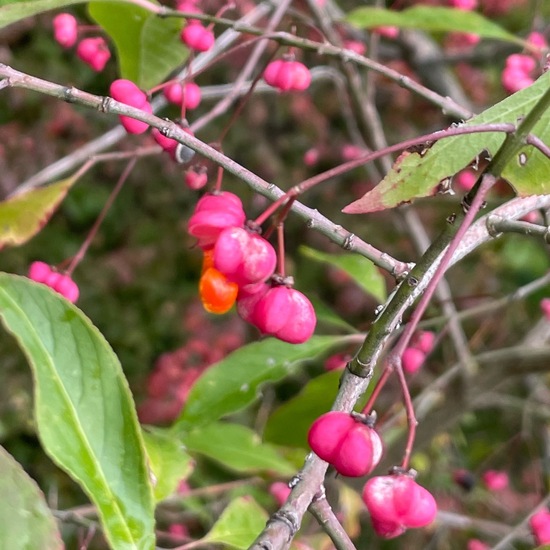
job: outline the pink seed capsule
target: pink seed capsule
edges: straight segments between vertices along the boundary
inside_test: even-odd
[[[75,303],[78,299],[79,295],[79,291],[78,287],[74,281],[67,275],[61,275],[60,279],[59,279],[54,288],[57,292],[64,296],[69,302]]]
[[[39,261],[35,261],[30,264],[28,275],[29,278],[37,282],[44,283],[52,272],[52,270],[50,266],[44,262]]]
[[[53,18],[54,38],[63,48],[70,48],[76,44],[78,33],[78,27],[76,18],[68,13],[62,13]]]

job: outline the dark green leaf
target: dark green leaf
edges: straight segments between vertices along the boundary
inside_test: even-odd
[[[0,447],[0,500],[0,548],[7,549],[23,549],[60,550],[64,547],[55,519],[47,505],[42,492],[33,480],[4,448]]]
[[[454,175],[471,162],[485,149],[493,156],[505,140],[505,134],[496,132],[464,135],[440,140],[422,154],[416,153],[407,153],[398,158],[391,170],[377,186],[362,197],[342,210],[347,213],[366,213],[393,207],[416,198],[433,195],[440,181]],[[550,193],[550,160],[532,146],[526,146],[522,152],[527,160],[522,164],[519,160],[520,154],[507,164],[502,174],[515,188],[521,196]],[[531,110],[550,85],[550,73],[545,73],[531,86],[512,95],[468,121],[465,125],[475,125],[506,122],[515,124]],[[550,109],[548,109],[534,127],[532,133],[539,137],[546,143],[550,143]]]
[[[230,548],[246,550],[265,526],[268,517],[266,512],[251,497],[240,497],[230,503],[210,531],[201,541],[205,542],[218,543],[223,544]]]
[[[336,395],[342,371],[331,371],[316,377],[309,381],[299,394],[286,402],[275,410],[269,418],[264,431],[264,439],[277,445],[282,445],[290,447],[308,448],[307,435],[312,422],[330,409]]]
[[[44,285],[35,283],[23,277],[2,273],[0,277],[0,317],[7,330],[14,335],[32,367],[34,379],[35,414],[39,437],[48,455],[78,482],[96,505],[106,535],[113,549],[149,549],[154,547],[153,499],[141,433],[129,388],[117,358],[107,342],[81,311]]]
[[[30,190],[0,202],[0,250],[5,246],[16,246],[25,243],[38,233],[47,223],[58,207],[75,181],[74,176],[47,186]]]
[[[313,336],[307,343],[296,345],[290,344],[271,338],[250,344],[237,350],[218,363],[209,368],[197,381],[192,388],[181,416],[173,427],[177,431],[188,431],[197,427],[212,423],[222,417],[240,410],[260,398],[260,389],[263,384],[280,380],[295,371],[300,364],[326,352],[331,347],[345,340],[343,336]]]
[[[132,81],[145,90],[151,88],[161,82],[172,71],[178,66],[182,64],[188,55],[188,51],[181,41],[179,35],[182,27],[185,22],[182,18],[160,18],[144,8],[130,4],[122,4],[118,2],[92,2],[89,6],[89,12],[91,16],[105,31],[113,41],[116,47],[121,77]]]
[[[166,498],[175,492],[180,481],[188,478],[193,469],[193,459],[186,453],[182,444],[163,430],[150,428],[142,433],[149,462],[154,478],[154,495],[157,502]]]
[[[25,18],[44,12],[56,9],[64,8],[71,5],[79,4],[88,2],[88,0],[0,0],[0,28],[1,28]],[[133,0],[117,0],[121,3],[128,3]],[[151,2],[152,8],[153,12],[157,7],[154,2]],[[99,2],[104,0],[95,0]],[[105,0],[111,2],[114,0]]]
[[[296,472],[294,466],[281,457],[273,446],[262,442],[260,437],[252,430],[244,426],[230,423],[217,422],[207,425],[183,435],[183,442],[189,451],[203,454],[234,470],[241,472],[253,472],[261,470],[272,472],[283,475],[290,475]]]
[[[310,259],[337,267],[345,272],[366,292],[375,298],[380,302],[384,302],[386,298],[386,286],[384,278],[374,263],[364,257],[357,254],[346,254],[336,255],[325,253],[319,251],[305,246],[300,246],[300,253]]]
[[[435,6],[416,6],[400,11],[371,7],[362,7],[352,11],[345,18],[351,24],[360,28],[373,28],[381,26],[394,26],[402,28],[411,28],[428,31],[443,32],[460,32],[474,34],[484,38],[493,38],[513,42],[524,45],[524,42],[495,23],[476,12]]]

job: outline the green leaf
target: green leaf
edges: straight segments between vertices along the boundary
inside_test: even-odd
[[[179,34],[185,22],[182,18],[162,18],[139,6],[114,2],[91,2],[89,6],[89,12],[91,16],[105,31],[113,41],[116,47],[121,77],[132,81],[141,88],[149,89],[161,82],[167,75],[184,62],[188,54],[188,50],[182,43]]]
[[[232,423],[216,422],[192,431],[182,436],[183,443],[190,452],[195,452],[205,455],[238,472],[245,472],[268,471],[283,475],[291,475],[295,473],[294,466],[281,457],[273,446],[262,442],[260,437],[252,430],[244,426]]]
[[[44,12],[56,9],[64,8],[71,5],[79,4],[88,2],[90,0],[0,0],[0,28],[1,28],[25,18]],[[131,3],[133,0],[118,0],[119,3]],[[154,2],[151,2],[151,10],[155,11],[157,7]],[[106,1],[113,2],[113,0],[105,0]]]
[[[149,462],[154,478],[154,498],[158,502],[166,498],[175,492],[180,481],[187,479],[192,472],[194,464],[192,457],[185,451],[183,445],[172,437],[164,430],[154,428],[144,429],[142,433]]]
[[[10,549],[21,548],[39,548],[43,550],[62,550],[64,546],[55,519],[47,505],[43,494],[33,479],[31,479],[21,466],[4,448],[0,446],[0,493],[2,497],[0,501],[0,548]]]
[[[386,286],[384,278],[374,263],[364,257],[357,254],[348,254],[336,255],[325,253],[319,251],[302,245],[299,250],[301,254],[310,259],[337,267],[345,272],[366,292],[381,302],[386,301]]]
[[[263,384],[280,380],[293,372],[304,362],[324,353],[333,346],[346,339],[341,336],[313,336],[307,343],[297,345],[285,343],[274,338],[270,338],[244,346],[209,368],[196,382],[191,389],[183,411],[173,428],[177,432],[190,430],[213,422],[226,415],[239,411],[260,398],[260,389]]]
[[[246,550],[252,543],[265,526],[268,517],[266,512],[251,497],[241,497],[234,500],[228,505],[210,531],[200,542],[206,542],[224,544],[230,548]]]
[[[19,194],[0,202],[0,250],[5,246],[18,246],[28,241],[44,227],[65,197],[68,191],[76,180],[73,176],[48,186],[32,189],[24,193]]]
[[[44,449],[53,460],[81,485],[96,506],[107,538],[112,548],[123,550],[146,550],[154,547],[153,499],[142,438],[132,398],[118,359],[104,338],[80,310],[46,286],[15,275],[0,273],[0,317],[7,330],[12,334],[27,357],[33,373],[36,425]]]
[[[439,32],[460,32],[474,34],[484,38],[490,38],[513,42],[524,46],[524,42],[495,23],[476,12],[436,6],[416,6],[400,11],[371,7],[361,7],[350,12],[346,17],[347,22],[354,26],[361,28],[373,28],[381,26],[395,26],[401,28],[411,28],[428,31]]]
[[[308,449],[307,435],[312,423],[320,416],[330,410],[338,389],[339,381],[342,375],[342,371],[330,371],[316,377],[309,381],[299,394],[287,401],[273,412],[268,420],[263,434],[265,440],[278,445]]]
[[[422,153],[408,152],[400,156],[384,179],[373,189],[343,209],[347,213],[365,213],[391,208],[413,199],[432,195],[441,181],[454,175],[471,162],[485,149],[493,156],[505,140],[505,134],[496,132],[471,134],[442,139]],[[502,175],[507,179],[521,196],[550,193],[550,162],[542,153],[527,145],[520,154],[506,165]],[[550,85],[550,73],[544,73],[533,85],[510,96],[467,122],[465,126],[493,123],[516,123],[527,115]],[[550,143],[550,108],[544,114],[531,131],[546,143]],[[527,159],[523,165],[519,159],[522,152]]]

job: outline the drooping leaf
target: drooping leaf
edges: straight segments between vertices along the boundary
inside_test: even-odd
[[[157,502],[166,498],[175,492],[180,481],[187,479],[192,472],[194,463],[192,458],[184,449],[182,444],[163,430],[150,428],[142,432],[149,463],[154,479],[153,483],[154,497]]]
[[[48,506],[41,491],[33,479],[28,476],[21,466],[4,448],[0,447],[0,500],[0,548],[39,548],[45,550],[62,550],[64,546],[55,519]]]
[[[130,80],[143,89],[148,89],[156,85],[164,79],[173,69],[182,64],[188,55],[188,51],[181,41],[179,35],[185,21],[181,18],[161,18],[140,6],[115,2],[91,2],[89,6],[89,12],[91,16],[105,31],[113,41],[116,47],[121,77]]]
[[[439,32],[460,32],[474,34],[484,38],[490,38],[514,42],[524,46],[524,42],[495,23],[476,12],[436,6],[425,6],[417,5],[401,11],[371,7],[360,7],[350,12],[346,17],[347,22],[354,26],[361,28],[373,28],[383,26],[393,26],[401,28],[411,28],[428,31]]]
[[[241,425],[223,422],[216,422],[192,431],[183,435],[182,440],[188,450],[205,455],[236,471],[245,472],[268,471],[283,475],[290,475],[295,473],[295,468],[281,456],[273,446],[262,442],[260,437],[253,430]]]
[[[223,512],[208,534],[200,541],[205,542],[218,543],[230,548],[246,550],[265,526],[268,516],[264,509],[259,506],[251,497],[239,497],[231,502]]]
[[[33,372],[36,426],[44,449],[53,460],[79,483],[95,504],[106,536],[112,548],[121,550],[150,549],[154,547],[153,499],[142,438],[132,398],[118,359],[104,338],[80,310],[46,286],[15,275],[0,273],[0,317],[5,327],[15,338],[28,360]]]
[[[71,5],[85,3],[90,0],[0,0],[0,28],[1,28],[25,18],[44,12],[56,9],[64,8]],[[133,0],[118,0],[119,3],[129,3]],[[153,11],[155,8],[155,2],[151,1]],[[98,1],[106,1],[113,2],[113,0],[95,0]]]
[[[305,246],[300,246],[300,253],[310,259],[337,267],[346,273],[366,292],[375,298],[380,302],[384,302],[386,298],[386,286],[384,278],[374,263],[364,257],[357,254],[345,254],[335,255],[322,252]]]
[[[205,371],[192,387],[182,413],[173,428],[176,432],[189,430],[212,423],[222,417],[240,410],[260,398],[261,385],[270,382],[275,382],[294,372],[299,365],[318,356],[346,338],[341,336],[314,336],[304,344],[295,345],[282,342],[274,338],[270,338],[247,345],[235,351],[222,360]]]
[[[342,371],[330,371],[314,378],[307,383],[299,394],[279,406],[270,416],[264,430],[264,440],[279,445],[308,449],[307,434],[313,422],[320,416],[330,410],[338,389],[339,382]]]
[[[385,178],[373,189],[343,209],[344,213],[365,213],[391,208],[413,199],[432,195],[441,181],[452,176],[466,166],[485,150],[493,156],[505,140],[505,135],[501,132],[462,135],[440,140],[431,147],[422,153],[412,152],[401,155]],[[507,164],[502,174],[521,196],[550,193],[550,162],[546,157],[532,146],[526,146],[518,155]],[[533,85],[510,96],[468,121],[465,125],[476,125],[502,122],[517,124],[534,106],[550,85],[550,73],[544,73]],[[548,108],[532,130],[532,134],[536,135],[546,143],[550,143],[550,110]]]
[[[0,250],[5,246],[17,246],[25,243],[38,233],[48,222],[76,180],[74,176],[44,187],[36,188],[12,197],[0,202]]]

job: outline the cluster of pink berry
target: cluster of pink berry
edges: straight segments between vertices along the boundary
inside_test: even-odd
[[[215,36],[211,29],[203,26],[199,20],[194,19],[190,19],[182,31],[180,37],[183,43],[193,50],[200,52],[208,51],[213,45],[215,41]],[[201,13],[201,9],[197,6],[198,0],[179,0],[175,8],[179,11],[193,13]]]
[[[284,92],[289,91],[302,91],[308,88],[311,82],[311,75],[309,69],[303,64],[294,60],[277,59],[268,64],[263,74],[263,78],[267,84]]]
[[[136,86],[132,81],[125,79],[117,79],[110,84],[110,95],[116,100],[127,105],[137,108],[147,113],[152,113],[152,108],[145,93]],[[149,128],[148,124],[126,116],[120,115],[120,121],[128,133],[135,134],[142,134]]]
[[[200,199],[188,223],[188,232],[198,239],[198,245],[204,252],[203,270],[199,284],[200,297],[206,310],[213,313],[226,313],[237,301],[237,310],[241,317],[255,326],[264,334],[274,336],[289,343],[302,343],[310,338],[315,328],[316,316],[310,301],[300,292],[286,285],[287,281],[268,283],[274,275],[277,262],[276,253],[272,245],[258,234],[245,227],[246,216],[240,199],[232,193],[222,192],[217,194],[207,194]]]
[[[402,366],[404,371],[409,374],[415,374],[425,362],[426,356],[432,351],[435,340],[435,333],[428,331],[420,331],[415,337],[408,348],[404,352],[402,358]]]
[[[529,525],[536,541],[537,547],[543,545],[550,544],[550,512],[545,509],[533,514],[529,520]]]
[[[308,434],[308,441],[311,448],[319,457],[333,466],[340,475],[359,477],[369,474],[378,464],[381,458],[383,449],[381,438],[373,427],[373,419],[360,414],[331,411],[318,418],[312,425]],[[437,506],[434,498],[427,490],[416,483],[412,472],[396,471],[390,475],[374,477],[367,482],[362,493],[363,499],[369,511],[373,528],[378,535],[385,538],[392,538],[404,533],[406,529],[426,526],[434,520],[437,512]]]
[[[111,54],[106,42],[102,37],[91,37],[83,39],[78,43],[76,51],[77,56],[94,70],[98,72],[102,71],[110,58]],[[76,18],[68,13],[61,13],[55,17],[53,21],[54,37],[57,42],[64,48],[71,48],[77,43],[78,37],[78,24]]]
[[[46,263],[39,261],[34,261],[29,268],[28,277],[32,280],[46,285],[66,298],[70,302],[75,303],[79,296],[79,291],[78,287],[71,277],[55,271]]]
[[[532,47],[534,51],[530,55],[522,54],[513,54],[507,57],[504,70],[501,77],[503,86],[507,92],[513,93],[529,86],[534,82],[537,70],[538,61],[542,55],[543,51],[548,50],[548,44],[544,36],[540,33],[534,31],[527,36],[527,41]]]

